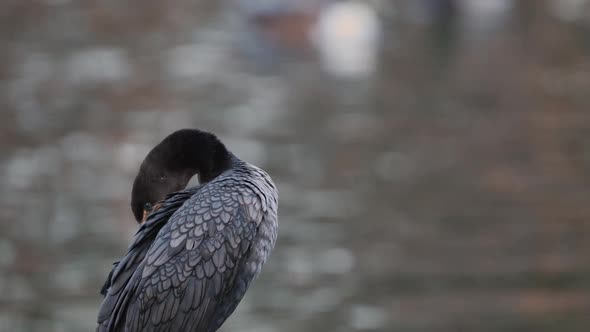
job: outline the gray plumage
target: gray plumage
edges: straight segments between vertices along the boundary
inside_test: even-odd
[[[181,331],[212,332],[217,330],[234,310],[244,295],[251,281],[260,271],[276,241],[278,198],[276,188],[267,173],[257,167],[242,161],[232,155],[230,167],[211,181],[196,187],[170,194],[140,227],[126,255],[115,265],[103,290],[106,294],[98,316],[98,332],[114,331]]]

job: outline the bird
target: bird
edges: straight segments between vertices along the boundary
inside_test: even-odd
[[[213,134],[199,129],[182,129],[167,136],[147,154],[134,181],[131,196],[131,208],[139,227],[125,255],[113,267],[101,291],[104,296],[98,315],[96,332],[118,331],[179,331],[212,332],[217,331],[241,301],[253,279],[258,275],[276,242],[278,226],[278,196],[277,189],[270,176],[262,169],[238,158]],[[195,173],[200,183],[193,187],[185,188]]]

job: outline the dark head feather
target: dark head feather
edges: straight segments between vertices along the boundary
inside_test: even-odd
[[[195,129],[184,129],[172,133],[150,151],[142,163],[133,185],[131,204],[132,211],[137,221],[141,223],[146,202],[152,205],[161,200],[168,194],[185,188],[187,184],[194,175],[198,174],[199,182],[204,183],[210,181],[229,168],[231,155],[220,140],[214,134]]]

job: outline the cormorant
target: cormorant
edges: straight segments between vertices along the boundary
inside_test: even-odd
[[[212,332],[218,330],[238,305],[252,280],[260,271],[276,241],[278,199],[276,187],[265,171],[238,158],[226,149],[223,143],[213,134],[195,129],[185,129],[170,134],[147,155],[133,184],[131,206],[135,218],[141,224],[125,256],[115,264],[101,292],[105,297],[99,311],[97,331],[171,331]],[[193,174],[198,174],[200,185],[184,189]]]

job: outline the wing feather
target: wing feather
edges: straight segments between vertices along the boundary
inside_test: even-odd
[[[154,234],[149,224],[158,225],[157,235],[148,236],[144,234],[137,235],[128,253],[115,268],[109,282],[110,286],[99,316],[99,331],[147,331],[157,328],[157,330],[210,332],[218,328],[233,310],[243,295],[250,281],[257,272],[247,267],[249,249],[255,238],[264,213],[255,209],[264,205],[256,191],[245,189],[237,192],[222,181],[213,181],[191,192],[191,198],[184,197],[182,203],[172,215],[160,212],[156,220],[150,216],[139,232]],[[178,203],[179,199],[172,196],[171,200]],[[118,270],[124,265],[126,273]]]

